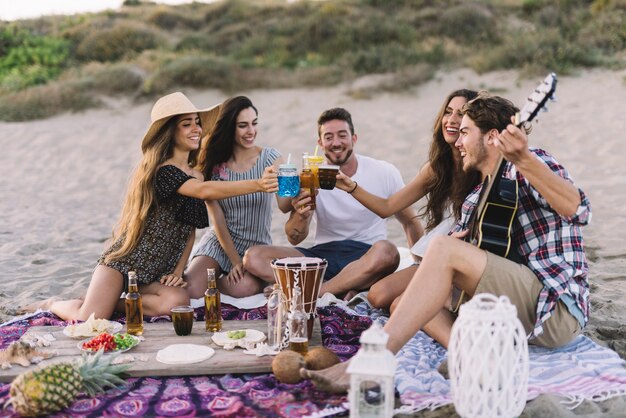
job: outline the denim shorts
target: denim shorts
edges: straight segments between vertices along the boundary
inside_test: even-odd
[[[371,248],[370,244],[352,240],[343,240],[324,243],[308,248],[297,247],[295,248],[307,257],[314,257],[326,259],[328,264],[324,277],[325,281],[332,279],[335,276],[347,265],[352,262],[361,258]]]

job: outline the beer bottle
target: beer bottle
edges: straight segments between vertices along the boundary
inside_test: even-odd
[[[204,299],[205,301],[205,317],[206,331],[217,332],[221,330],[222,326],[222,318],[221,309],[220,294],[216,284],[215,269],[207,268],[208,278],[208,287],[205,293]]]
[[[128,289],[125,296],[125,307],[126,319],[127,333],[133,335],[143,335],[143,318],[142,297],[138,290],[138,285],[136,273],[133,271],[128,271]]]
[[[303,152],[302,161],[302,170],[300,176],[300,186],[301,188],[309,190],[311,199],[309,206],[314,210],[316,206],[315,199],[315,185],[314,176],[312,171],[310,167],[308,152]]]
[[[306,357],[308,350],[308,338],[307,315],[304,309],[303,297],[302,292],[299,286],[295,286],[292,291],[291,307],[288,317],[289,349],[297,352]]]

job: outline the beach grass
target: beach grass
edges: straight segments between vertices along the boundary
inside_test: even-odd
[[[519,69],[522,76],[535,76],[550,70],[566,75],[588,67],[623,68],[626,62],[626,3],[622,0],[473,0],[340,0],[334,1],[224,0],[209,4],[196,3],[174,6],[128,1],[119,10],[64,16],[54,16],[0,23],[0,109],[11,107],[11,111],[0,113],[0,119],[10,121],[47,117],[58,112],[100,105],[98,98],[85,99],[84,95],[125,94],[136,99],[149,99],[180,87],[215,88],[228,92],[251,88],[266,88],[333,85],[368,74],[393,74],[388,81],[373,91],[355,91],[353,95],[366,97],[378,91],[402,91],[426,81],[441,68],[469,67],[480,73],[506,69]],[[59,108],[33,111],[28,108],[39,105],[42,92]],[[74,94],[79,106],[65,106]]]

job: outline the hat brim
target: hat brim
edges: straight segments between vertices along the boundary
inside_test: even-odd
[[[157,120],[152,123],[145,134],[142,140],[141,147],[143,154],[151,146],[157,134],[170,119],[177,116],[190,113],[198,113],[202,124],[202,137],[204,138],[213,128],[219,116],[221,104],[217,104],[207,109],[200,109],[193,111],[185,111],[178,113],[172,114]]]

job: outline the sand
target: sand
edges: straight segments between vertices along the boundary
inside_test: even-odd
[[[124,99],[111,99],[107,108],[57,116],[46,120],[18,123],[0,123],[0,322],[11,319],[9,308],[53,295],[68,298],[82,295],[89,283],[91,272],[118,217],[129,174],[140,157],[139,142],[148,125],[151,103],[134,104]],[[612,348],[626,359],[626,244],[624,206],[626,202],[626,172],[622,155],[626,96],[626,71],[592,70],[570,77],[560,77],[557,89],[557,102],[550,105],[549,112],[541,115],[530,137],[531,144],[547,149],[565,166],[590,198],[593,210],[593,221],[584,230],[590,269],[592,296],[591,321],[585,332],[595,340]],[[541,78],[520,81],[516,72],[500,72],[478,75],[467,69],[438,74],[434,80],[401,94],[379,93],[367,98],[363,91],[381,81],[381,77],[369,77],[331,88],[244,91],[260,109],[258,144],[275,147],[298,162],[302,151],[313,152],[316,138],[316,120],[320,112],[330,107],[343,106],[352,113],[358,138],[357,152],[389,161],[398,167],[407,182],[425,161],[434,118],[443,98],[452,90],[463,87],[488,89],[521,104]],[[622,397],[599,404],[587,402],[574,411],[577,416],[622,416],[626,403]],[[525,416],[574,416],[558,404],[558,399],[545,397],[529,404]],[[197,106],[204,107],[221,101],[226,97],[222,92],[183,90]],[[274,244],[287,244],[282,227],[287,216],[275,211],[272,230]],[[390,239],[398,245],[407,246],[397,222],[390,220]]]

